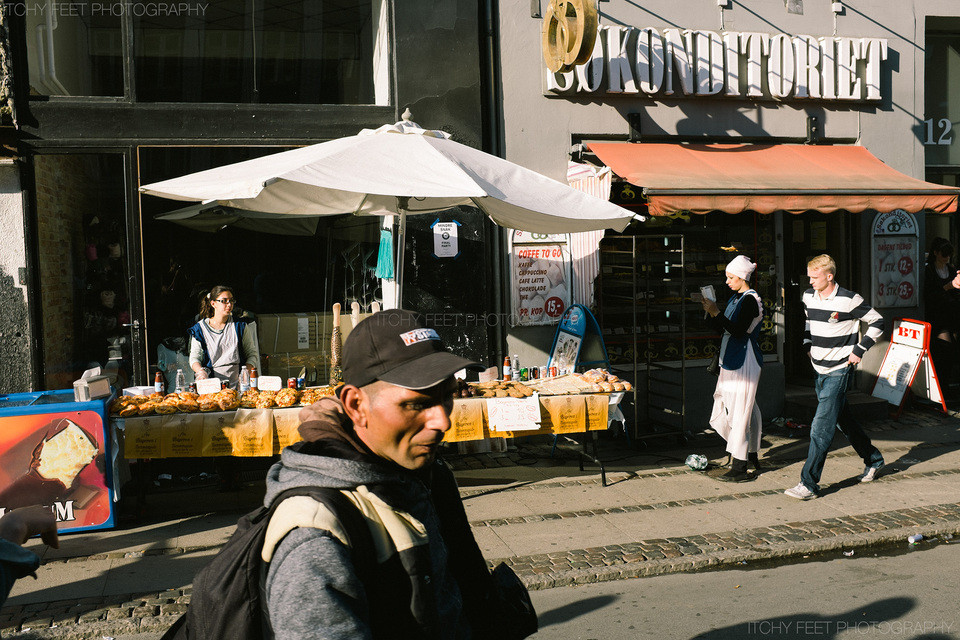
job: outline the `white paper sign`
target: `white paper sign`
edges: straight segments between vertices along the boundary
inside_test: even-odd
[[[513,431],[536,430],[540,428],[540,406],[538,394],[524,398],[490,398],[486,400],[489,427],[490,431]]]
[[[438,223],[433,224],[434,240],[434,255],[438,258],[453,258],[457,257],[459,253],[458,234],[458,224],[455,222]]]
[[[200,380],[196,380],[197,392],[199,394],[218,393],[222,388],[222,384],[219,378],[214,377]]]
[[[279,376],[260,376],[258,379],[258,389],[262,391],[278,391],[281,389],[282,381]]]
[[[309,349],[310,345],[310,323],[308,317],[297,317],[297,345],[298,349]]]

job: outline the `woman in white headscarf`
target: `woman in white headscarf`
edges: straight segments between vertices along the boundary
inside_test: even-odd
[[[723,331],[720,353],[720,371],[709,425],[727,441],[726,451],[731,455],[731,469],[716,479],[732,482],[741,482],[754,478],[747,471],[748,460],[756,469],[760,468],[758,453],[761,436],[761,415],[755,399],[763,360],[758,340],[763,313],[760,296],[750,287],[749,280],[756,266],[745,256],[739,255],[728,264],[725,271],[727,285],[734,293],[722,314],[715,301],[704,298],[702,304],[717,329]]]

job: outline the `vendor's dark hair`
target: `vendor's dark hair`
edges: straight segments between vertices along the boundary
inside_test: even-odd
[[[213,300],[218,298],[220,294],[226,291],[235,296],[234,290],[230,287],[222,285],[218,285],[213,287],[210,291],[203,295],[200,299],[199,317],[202,319],[212,317],[215,312],[212,303]]]
[[[952,257],[953,253],[953,246],[946,238],[938,237],[932,241],[929,254],[928,255],[928,261],[932,262],[936,257],[932,254],[936,252],[945,257],[948,258]]]

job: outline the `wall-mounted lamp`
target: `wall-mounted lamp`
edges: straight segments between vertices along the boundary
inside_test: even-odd
[[[717,5],[721,8],[727,8],[728,6],[729,0],[717,0]]]
[[[844,6],[842,2],[833,2],[832,5],[832,10],[835,14],[839,14],[843,12],[844,10]]]

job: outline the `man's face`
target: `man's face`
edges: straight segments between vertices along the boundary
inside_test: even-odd
[[[403,467],[412,470],[425,468],[434,461],[441,441],[451,425],[449,417],[453,408],[454,394],[457,389],[456,381],[452,378],[427,390],[415,391],[384,383],[375,383],[372,393],[363,392],[362,424],[355,423],[358,435],[374,453]]]
[[[822,293],[831,287],[832,283],[832,278],[828,272],[820,268],[809,268],[808,266],[807,273],[811,287],[818,293]]]

